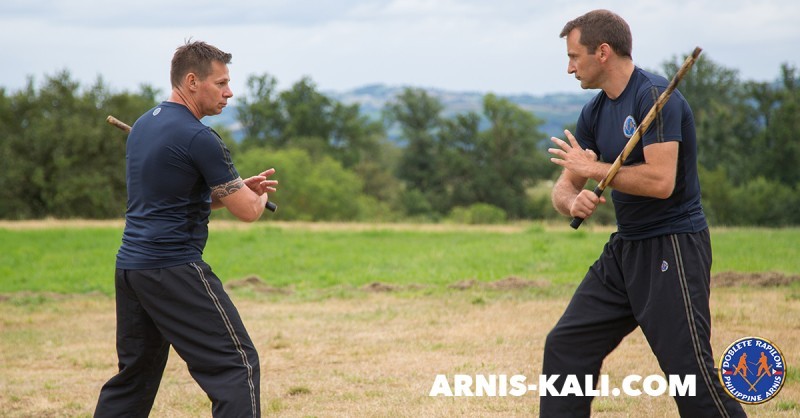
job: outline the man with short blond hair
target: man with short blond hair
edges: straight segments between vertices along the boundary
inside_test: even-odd
[[[210,267],[201,257],[208,237],[208,219],[212,209],[225,208],[242,221],[253,222],[260,217],[268,200],[268,192],[274,192],[278,181],[267,179],[276,171],[272,168],[245,180],[240,177],[222,140],[213,130],[200,122],[202,117],[220,114],[232,95],[228,67],[232,55],[203,42],[188,42],[176,50],[171,67],[172,92],[168,100],[149,110],[136,121],[127,140],[126,167],[128,198],[125,227],[116,262],[117,342],[119,372],[102,387],[95,413],[96,417],[147,417],[152,409],[171,345],[187,364],[190,374],[210,398],[214,417],[260,417],[260,371],[258,354],[235,307]]]

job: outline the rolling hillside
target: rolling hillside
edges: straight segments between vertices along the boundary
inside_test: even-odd
[[[540,129],[549,136],[563,136],[564,126],[574,124],[583,104],[597,92],[590,91],[579,93],[563,93],[535,96],[526,94],[510,95],[500,95],[534,114],[544,122]],[[385,105],[390,102],[404,90],[405,86],[389,86],[381,84],[373,84],[342,92],[330,91],[322,92],[327,96],[345,104],[359,104],[361,112],[373,120],[381,120],[381,112]],[[468,112],[482,113],[482,100],[485,93],[452,91],[437,89],[427,89],[428,93],[443,103],[445,117]],[[241,130],[236,119],[236,106],[230,106],[219,116],[203,120],[208,125],[223,125],[234,133],[234,138],[238,140],[242,137]],[[388,134],[391,140],[401,141],[396,130],[389,129]]]

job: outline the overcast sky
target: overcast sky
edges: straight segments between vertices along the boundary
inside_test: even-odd
[[[782,62],[800,66],[800,0],[611,0],[603,2],[578,0],[342,0],[324,1],[288,0],[226,0],[206,1],[132,0],[121,2],[105,0],[2,0],[0,7],[0,52],[3,58],[0,67],[0,86],[11,92],[21,89],[30,75],[38,85],[44,77],[66,69],[87,88],[100,76],[113,91],[132,90],[145,83],[162,90],[164,99],[169,91],[169,63],[175,48],[189,38],[207,41],[234,55],[230,68],[234,93],[243,93],[247,76],[268,73],[278,78],[280,90],[308,75],[322,91],[340,91],[374,83],[484,92],[542,94],[556,92],[580,92],[579,83],[566,73],[566,42],[557,35],[567,21],[599,6],[621,14],[631,26],[634,40],[633,57],[638,66],[660,70],[662,62],[687,55],[696,45],[704,48],[704,56],[726,67],[739,70],[742,80],[770,81],[778,78]]]

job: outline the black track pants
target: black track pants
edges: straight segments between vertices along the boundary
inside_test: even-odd
[[[742,406],[724,392],[716,373],[710,344],[711,320],[709,305],[711,253],[709,231],[705,230],[697,233],[662,236],[644,240],[624,241],[614,234],[606,245],[600,257],[589,270],[559,321],[548,335],[545,343],[542,374],[549,376],[557,374],[561,376],[555,386],[560,391],[567,375],[575,375],[581,383],[590,374],[597,383],[604,358],[637,326],[641,328],[665,375],[695,375],[696,396],[676,396],[675,400],[681,417],[745,417]],[[591,396],[541,396],[540,401],[540,417],[590,417]],[[624,374],[640,374],[634,363]]]
[[[145,417],[149,414],[158,389],[171,344],[187,365],[190,373],[211,399],[213,417],[260,417],[260,372],[258,355],[237,311],[217,278],[206,263],[199,262],[167,268],[148,270],[116,270],[117,344],[119,372],[102,387],[94,417]]]

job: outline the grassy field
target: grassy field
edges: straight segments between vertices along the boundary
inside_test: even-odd
[[[543,339],[563,311],[572,290],[609,236],[609,230],[587,228],[577,232],[538,225],[496,227],[290,224],[224,225],[214,227],[205,258],[225,280],[259,351],[262,365],[262,407],[266,416],[372,417],[531,416],[539,410],[536,396],[453,398],[427,396],[437,374],[521,374],[532,378],[540,373]],[[96,223],[22,224],[0,224],[0,415],[12,417],[89,417],[101,386],[115,371],[113,277],[113,258],[120,241],[121,225]],[[777,398],[763,405],[745,406],[750,417],[800,417],[800,379],[795,365],[800,361],[800,282],[789,283],[800,273],[800,230],[734,230],[714,230],[714,272],[781,272],[782,285],[765,287],[756,282],[732,287],[716,287],[712,292],[713,346],[716,357],[737,338],[756,334],[780,345],[788,366],[787,382]],[[168,417],[210,416],[210,404],[173,351],[151,416]],[[661,374],[642,334],[635,330],[605,362],[603,372],[618,382],[627,374]],[[673,401],[667,397],[597,398],[593,417],[677,417]],[[254,275],[264,280],[243,280]]]
[[[256,276],[273,286],[302,293],[357,288],[375,282],[438,288],[463,280],[493,281],[512,276],[573,287],[599,253],[611,232],[584,227],[580,230],[552,229],[537,224],[490,228],[448,226],[336,225],[256,224],[245,227],[224,223],[213,229],[204,257],[224,281]],[[24,291],[68,293],[84,293],[96,291],[113,294],[114,258],[121,240],[121,225],[103,226],[95,224],[60,223],[56,226],[12,228],[14,224],[0,224],[0,293]],[[713,231],[714,260],[713,271],[800,273],[800,229],[767,230],[737,229]]]

